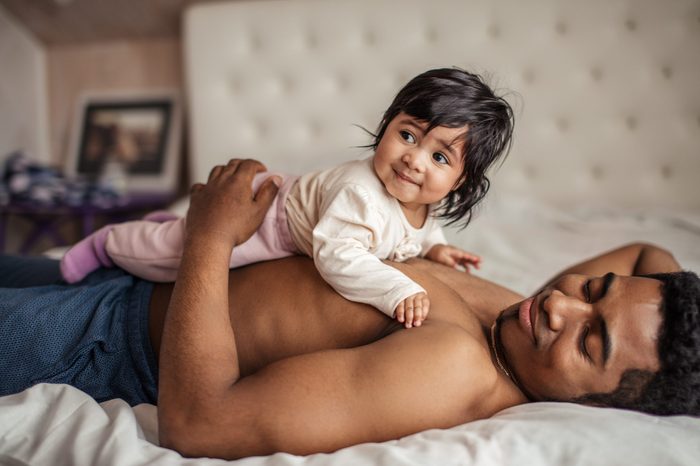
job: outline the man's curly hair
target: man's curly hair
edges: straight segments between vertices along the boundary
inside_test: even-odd
[[[659,330],[658,349],[660,368],[657,372],[638,370],[629,370],[624,373],[618,386],[613,392],[586,394],[571,401],[588,405],[612,407],[633,410],[658,415],[700,415],[700,280],[694,272],[680,272],[644,275],[662,281],[662,301],[661,310],[663,319]]]

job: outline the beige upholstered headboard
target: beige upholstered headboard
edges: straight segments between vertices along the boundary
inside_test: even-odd
[[[400,87],[411,77],[431,67],[457,66],[485,74],[492,85],[504,91],[516,111],[516,132],[512,152],[502,168],[492,176],[492,195],[530,195],[541,201],[562,205],[604,205],[700,208],[700,0],[400,0],[245,0],[193,6],[184,17],[186,71],[193,178],[203,180],[211,167],[233,156],[257,157],[273,168],[298,173],[362,156],[357,146],[368,143],[368,137],[355,124],[374,130],[382,113]]]

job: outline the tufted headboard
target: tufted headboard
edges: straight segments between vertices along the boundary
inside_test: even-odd
[[[504,165],[492,177],[492,195],[525,195],[558,205],[601,206],[613,204],[633,209],[678,207],[700,209],[700,2],[696,0],[593,0],[585,1],[537,0],[244,0],[191,6],[184,18],[186,79],[189,109],[191,166],[194,180],[204,180],[211,167],[233,156],[258,158],[274,169],[299,173],[361,156],[369,138],[356,124],[374,131],[383,111],[406,80],[429,68],[455,65],[485,75],[490,84],[505,93],[517,113],[514,146]]]

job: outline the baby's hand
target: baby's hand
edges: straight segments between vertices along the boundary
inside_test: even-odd
[[[410,328],[413,326],[420,326],[427,317],[430,306],[430,301],[426,293],[422,292],[410,296],[399,303],[395,311],[396,318],[399,322],[404,323],[406,328]]]
[[[468,273],[469,271],[469,267],[480,268],[481,259],[479,256],[450,245],[439,244],[432,247],[425,256],[429,260],[443,264],[455,268],[462,265]]]

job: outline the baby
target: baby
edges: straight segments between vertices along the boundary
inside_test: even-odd
[[[400,262],[418,256],[454,267],[479,267],[480,257],[448,244],[436,219],[440,217],[465,226],[471,221],[473,207],[484,197],[490,185],[485,171],[510,147],[513,124],[512,110],[504,99],[495,95],[479,76],[456,68],[430,70],[415,77],[401,89],[385,112],[371,147],[375,152],[371,157],[298,177],[267,173],[257,174],[253,186],[255,190],[268,177],[273,176],[280,187],[278,194],[258,231],[246,242],[235,248],[230,261],[231,268],[300,253],[312,257],[320,274],[339,293],[347,299],[368,304],[409,327],[421,325],[429,313],[430,301],[424,289],[397,269],[383,263],[384,259]],[[66,282],[78,282],[98,267],[116,265],[140,277],[155,281],[175,281],[182,251],[185,218],[162,216],[105,226],[73,246],[61,260],[61,270]]]

